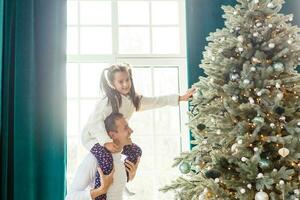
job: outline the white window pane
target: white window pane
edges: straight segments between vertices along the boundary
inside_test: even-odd
[[[155,110],[155,129],[154,133],[158,135],[162,135],[166,134],[171,135],[179,135],[180,133],[180,127],[179,108],[177,107],[165,107],[157,110]]]
[[[174,25],[178,24],[178,2],[174,1],[153,1],[151,11],[152,9],[152,24],[157,25]]]
[[[99,97],[100,95],[100,80],[101,74],[103,69],[109,65],[106,63],[82,63],[80,66],[80,73],[81,77],[80,86],[80,96],[83,97]]]
[[[110,25],[111,23],[111,2],[109,1],[86,1],[80,3],[80,23],[84,25]]]
[[[149,110],[148,111],[140,112],[134,114],[131,118],[129,123],[134,132],[136,132],[139,136],[140,134],[147,135],[152,135],[154,130],[153,123],[153,111]],[[145,123],[146,122],[148,123]]]
[[[81,34],[80,41],[81,49],[81,54],[110,54],[112,51],[112,38],[111,28],[101,27],[83,27],[85,28],[81,28]]]
[[[97,100],[96,99],[94,100],[81,100],[80,103],[80,130],[82,130],[85,125],[86,124],[89,117],[92,113],[94,110],[96,103]]]
[[[67,1],[67,24],[69,25],[73,25],[78,23],[78,3],[75,1]]]
[[[144,68],[141,67],[137,68],[133,68],[132,72],[133,76],[133,80],[135,88],[138,94],[140,94],[146,96],[152,96],[152,90],[151,69],[149,68]]]
[[[67,97],[78,97],[78,83],[79,85],[78,78],[78,64],[71,63],[67,63],[67,93]]]
[[[153,27],[152,32],[153,30],[153,53],[162,54],[174,54],[179,53],[180,46],[179,39],[179,31],[178,27]]]
[[[78,52],[78,31],[76,27],[68,27],[67,30],[67,54],[77,54]]]
[[[155,95],[164,95],[172,93],[178,93],[179,89],[178,72],[178,68],[176,67],[170,67],[166,68],[155,68],[154,71],[154,87]]]
[[[119,0],[118,5],[118,20],[120,25],[145,25],[149,24],[149,2],[143,1],[145,2],[131,1],[124,1],[120,2]]]
[[[126,54],[136,54],[149,53],[150,49],[149,42],[149,28],[133,27],[123,27],[119,28],[119,53]]]
[[[79,112],[78,101],[76,100],[68,100],[67,107],[67,132],[68,136],[73,135],[79,135]]]

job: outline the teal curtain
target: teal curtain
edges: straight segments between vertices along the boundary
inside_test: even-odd
[[[33,199],[54,200],[64,199],[65,191],[66,145],[66,72],[65,64],[66,28],[66,0],[0,0],[0,49],[1,53],[0,78],[1,99],[0,97],[1,113],[0,123],[1,127],[0,137],[1,141],[1,164],[0,168],[1,186],[1,199],[20,199],[29,200]]]
[[[186,0],[186,10],[187,50],[188,80],[188,84],[190,88],[193,83],[198,82],[198,76],[205,76],[204,71],[200,68],[198,66],[203,58],[202,53],[204,49],[207,44],[206,38],[210,32],[215,32],[217,28],[224,28],[224,20],[222,16],[224,12],[221,8],[222,5],[236,5],[236,0]],[[282,10],[283,13],[287,14],[294,13],[294,23],[300,26],[300,12],[298,11],[300,7],[300,1],[290,0],[286,0],[286,4],[284,6]],[[298,67],[298,72],[300,72],[300,67]]]

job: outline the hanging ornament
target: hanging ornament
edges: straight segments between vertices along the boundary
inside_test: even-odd
[[[238,50],[239,52],[243,52],[245,50],[241,47],[239,47]]]
[[[233,13],[233,15],[237,15],[239,13],[235,10]]]
[[[241,160],[242,162],[246,162],[248,159],[246,157],[242,157]]]
[[[275,124],[273,123],[271,123],[270,126],[273,130],[275,128]]]
[[[219,178],[215,178],[214,182],[217,183],[221,182],[220,181],[220,179]]]
[[[270,8],[274,8],[274,4],[271,2],[267,4],[267,7]]]
[[[259,161],[259,165],[261,169],[268,169],[270,166],[270,161],[266,159],[262,159]]]
[[[261,192],[256,193],[255,198],[255,200],[269,200],[269,198],[268,194],[264,192],[261,190],[259,191]]]
[[[198,124],[197,127],[197,129],[201,131],[205,129],[207,127],[203,124]]]
[[[280,83],[276,83],[275,86],[277,89],[281,88],[281,87]]]
[[[295,131],[297,132],[295,133],[300,133],[300,123],[299,121],[296,125]]]
[[[281,92],[276,95],[278,100],[281,100],[283,97],[283,93]]]
[[[288,149],[283,147],[284,148],[279,149],[278,151],[279,155],[283,156],[281,157],[285,157],[289,154],[289,150]]]
[[[243,82],[246,86],[247,85],[250,83],[250,80],[246,79],[245,78]]]
[[[231,74],[230,75],[230,79],[231,81],[235,81],[239,79],[240,78],[239,74],[235,73]]]
[[[244,37],[241,35],[239,35],[238,38],[237,38],[239,42],[243,43],[244,41]]]
[[[191,168],[190,164],[186,162],[182,162],[179,167],[179,169],[182,174],[186,174],[190,172]]]
[[[279,115],[282,115],[285,111],[285,109],[279,106],[275,108],[275,112]]]
[[[251,97],[248,98],[250,104],[254,104],[255,102],[253,98]]]
[[[257,94],[257,96],[262,96],[262,91],[258,91]]]
[[[290,39],[286,42],[288,42],[288,44],[292,44],[292,40]]]
[[[250,189],[252,188],[252,186],[249,182],[249,184],[247,184],[247,188]]]
[[[211,169],[207,171],[206,170],[205,175],[208,179],[209,178],[215,179],[220,177],[221,176],[221,172],[215,169]]]
[[[265,122],[263,117],[257,116],[252,120],[253,123],[257,125],[262,124]]]
[[[236,102],[238,101],[238,96],[234,95],[233,97],[232,95],[232,100]]]
[[[280,180],[279,183],[280,185],[284,185],[286,183],[282,180]]]
[[[252,63],[261,63],[261,61],[255,57],[252,57]]]
[[[233,152],[237,152],[238,151],[237,147],[238,145],[239,144],[235,143],[231,146],[231,151]]]
[[[259,150],[258,147],[256,147],[253,149],[255,153],[256,152]]]
[[[285,116],[282,116],[278,119],[280,120],[284,122],[285,122],[286,118]]]
[[[259,0],[254,0],[254,3],[257,4],[259,3]]]
[[[271,24],[269,24],[268,27],[271,28],[274,26]]]
[[[300,194],[300,190],[299,189],[295,189],[294,192],[297,196],[298,195]]]
[[[282,72],[284,70],[284,66],[283,63],[279,62],[278,63],[274,63],[273,66],[274,70],[277,72]]]
[[[268,45],[270,49],[271,49],[275,48],[275,44],[273,43],[269,43]]]
[[[243,142],[241,139],[237,141],[237,142],[240,146]]]
[[[217,135],[220,135],[221,134],[221,130],[219,128],[216,132]]]
[[[243,195],[246,191],[244,188],[241,188],[240,191]]]
[[[256,27],[259,27],[263,25],[261,24],[263,23],[259,22],[257,24],[256,22]]]
[[[250,69],[253,73],[254,71],[255,73],[256,69],[255,67],[251,67]]]
[[[292,15],[289,17],[289,21],[293,21],[293,17]]]
[[[258,37],[259,33],[258,32],[254,32],[253,35],[254,37]]]
[[[256,178],[259,179],[263,178],[265,176],[261,173],[259,173]]]

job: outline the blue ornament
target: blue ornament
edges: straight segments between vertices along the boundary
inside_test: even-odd
[[[283,63],[279,62],[278,63],[274,63],[273,66],[274,70],[277,72],[283,72],[284,71],[284,67]]]
[[[190,164],[186,162],[182,162],[179,167],[179,169],[182,174],[186,174],[190,172],[191,168]]]

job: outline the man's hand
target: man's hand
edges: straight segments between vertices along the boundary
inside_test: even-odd
[[[137,169],[140,161],[140,157],[138,157],[136,164],[133,163],[128,160],[125,161],[126,170],[128,173],[129,177],[129,181],[132,181],[134,178],[136,174]]]
[[[122,150],[119,146],[112,142],[107,142],[109,143],[105,143],[104,146],[104,147],[112,153],[116,153],[121,151]]]
[[[113,167],[113,169],[109,175],[104,175],[104,174],[100,167],[97,167],[98,172],[100,175],[100,180],[101,186],[99,188],[93,189],[90,192],[92,199],[94,199],[99,196],[103,194],[107,193],[107,191],[110,186],[113,182],[113,175],[115,170]]]

